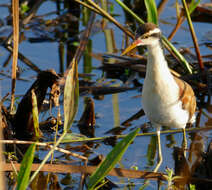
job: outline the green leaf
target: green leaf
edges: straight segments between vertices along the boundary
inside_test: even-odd
[[[154,162],[153,160],[154,160],[156,154],[157,146],[156,147],[157,143],[157,139],[156,136],[151,136],[149,146],[148,144],[147,155],[148,165],[151,166],[153,166]]]
[[[24,14],[25,13],[30,9],[27,2],[21,3],[21,7],[20,5],[21,9],[20,7],[21,10],[21,14]]]
[[[33,121],[35,133],[35,134],[38,139],[40,135],[39,134],[39,130],[40,132],[39,127],[39,117],[37,104],[37,100],[34,90],[31,91],[32,95],[32,111]]]
[[[196,188],[194,184],[189,184],[189,186],[190,190],[196,190]]]
[[[144,0],[147,12],[147,21],[155,24],[158,25],[158,21],[157,8],[155,2],[155,0],[145,0],[145,2]]]
[[[77,62],[73,59],[71,67],[68,72],[65,84],[64,95],[64,131],[67,131],[70,127],[74,119],[75,115],[77,111],[78,105],[79,92],[78,73]]]
[[[25,190],[27,187],[29,181],[30,171],[31,173],[31,168],[34,158],[35,149],[36,145],[35,144],[31,144],[24,156],[23,161],[22,159],[20,170],[18,174],[17,183],[17,190]]]
[[[94,189],[95,186],[114,168],[116,164],[122,157],[124,153],[127,149],[128,147],[136,136],[140,129],[137,129],[129,134],[114,147],[111,152],[107,155],[105,159],[100,165],[97,169],[91,176],[88,183],[88,188],[89,190]]]
[[[191,14],[196,8],[200,2],[202,0],[196,0],[198,1],[192,0],[190,4],[189,5],[189,13]]]
[[[64,137],[61,142],[62,143],[67,143],[71,142],[75,140],[83,140],[81,141],[88,139],[89,139],[89,138],[83,135],[75,133],[66,133]]]

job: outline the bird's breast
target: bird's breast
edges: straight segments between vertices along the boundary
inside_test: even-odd
[[[144,83],[142,94],[142,105],[145,113],[151,122],[166,126],[174,127],[177,128],[181,128],[185,127],[185,126],[188,121],[189,115],[187,111],[182,109],[182,103],[179,99],[179,89],[177,85],[173,79],[171,78],[167,80],[152,80],[152,78],[145,78]]]

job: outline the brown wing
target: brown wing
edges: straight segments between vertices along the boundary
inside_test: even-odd
[[[187,110],[189,113],[189,119],[188,123],[191,120],[193,115],[194,115],[196,108],[196,100],[194,92],[192,88],[189,84],[182,80],[178,78],[174,77],[174,78],[178,85],[180,89],[179,93],[180,97],[179,99],[182,101],[183,109]]]

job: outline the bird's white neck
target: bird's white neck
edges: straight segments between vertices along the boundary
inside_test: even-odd
[[[148,50],[148,55],[146,76],[144,81],[144,85],[145,91],[147,88],[149,92],[153,92],[157,94],[161,102],[168,104],[172,104],[178,100],[179,98],[178,96],[179,92],[179,87],[176,82],[168,67],[168,65],[165,59],[164,54],[159,41],[155,41],[153,45],[147,46]]]
[[[174,82],[174,79],[172,75],[169,70],[168,65],[166,61],[164,55],[162,47],[161,49],[160,41],[155,41],[154,44],[150,45],[147,46],[148,50],[148,54],[147,67],[146,77],[149,77],[156,82],[159,82],[165,80],[165,81],[170,80]]]

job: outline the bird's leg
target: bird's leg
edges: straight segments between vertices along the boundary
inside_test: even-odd
[[[184,151],[184,156],[186,157],[187,144],[186,131],[184,127],[183,130],[183,140],[182,147]]]
[[[157,127],[157,134],[158,148],[158,162],[155,169],[154,168],[154,172],[157,172],[161,164],[163,159],[162,154],[161,146],[160,137],[160,127]]]

